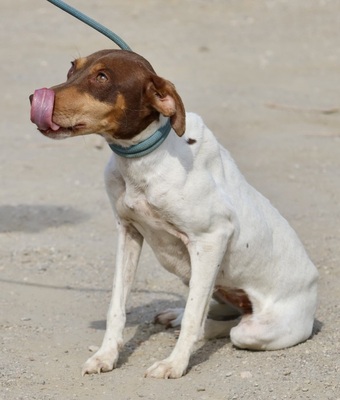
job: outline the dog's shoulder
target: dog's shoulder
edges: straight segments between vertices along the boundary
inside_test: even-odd
[[[221,146],[212,132],[205,123],[202,118],[198,114],[189,112],[186,115],[186,129],[185,133],[183,137],[190,146],[192,152],[195,157],[206,158],[216,158],[219,154]]]
[[[212,135],[213,136],[210,130],[208,129],[203,120],[202,117],[195,113],[191,112],[187,112],[186,115],[186,130],[184,136],[188,142],[189,138],[190,139],[197,141],[201,141],[208,132],[208,136]]]

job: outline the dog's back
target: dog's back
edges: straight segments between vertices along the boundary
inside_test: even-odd
[[[240,289],[246,293],[252,305],[253,323],[250,318],[246,318],[248,326],[257,324],[257,328],[251,328],[252,332],[245,333],[245,323],[233,329],[232,340],[240,347],[270,349],[287,347],[306,339],[311,335],[317,302],[317,287],[318,271],[308,256],[300,240],[290,225],[270,203],[267,199],[249,184],[242,175],[227,150],[220,146],[216,150],[216,139],[198,116],[189,113],[187,120],[189,130],[186,134],[201,141],[206,150],[202,150],[197,156],[205,158],[197,163],[210,171],[218,189],[223,192],[223,206],[227,208],[234,228],[226,254],[215,283],[216,288],[228,290],[235,288]],[[260,326],[267,326],[266,331],[271,330],[271,334],[264,340],[259,339],[263,332]],[[216,165],[223,164],[223,175]],[[193,131],[199,132],[197,138]],[[204,191],[204,185],[199,189]]]

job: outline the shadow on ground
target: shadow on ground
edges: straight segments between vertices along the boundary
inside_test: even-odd
[[[49,228],[70,224],[77,224],[86,220],[90,217],[85,213],[68,206],[52,205],[38,205],[21,204],[17,205],[6,205],[0,206],[0,233],[21,232],[33,233],[42,231]]]

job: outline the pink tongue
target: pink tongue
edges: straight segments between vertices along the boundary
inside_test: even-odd
[[[53,129],[51,130],[56,131],[61,127],[52,121],[53,110],[54,106],[54,100],[55,94],[53,90],[45,88],[41,89],[35,90],[32,100],[31,105],[31,121],[37,125],[38,129],[46,131],[44,130]]]

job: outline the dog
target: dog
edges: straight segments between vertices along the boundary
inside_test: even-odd
[[[126,320],[125,304],[133,282],[144,239],[150,246],[161,265],[179,277],[189,288],[185,309],[166,309],[156,317],[157,321],[168,326],[181,326],[177,342],[169,357],[152,365],[146,372],[146,377],[165,378],[179,378],[186,373],[194,344],[202,338],[229,336],[232,344],[239,348],[257,350],[275,350],[293,346],[311,337],[317,302],[317,271],[293,229],[267,199],[246,182],[227,150],[221,146],[199,116],[193,113],[186,113],[183,103],[173,84],[157,75],[149,62],[136,53],[122,50],[102,50],[87,57],[76,59],[68,72],[66,82],[48,89],[39,89],[31,97],[31,120],[45,136],[56,139],[96,133],[105,138],[113,152],[105,172],[106,189],[117,221],[118,241],[112,297],[107,317],[107,327],[101,347],[83,366],[82,375],[109,371],[115,368],[123,341],[123,331]],[[226,318],[212,319],[207,317],[210,303],[220,304],[219,313]]]

